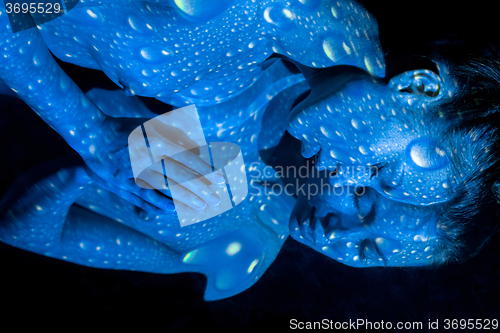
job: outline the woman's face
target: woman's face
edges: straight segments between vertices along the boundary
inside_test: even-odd
[[[323,185],[323,194],[308,199],[306,195],[300,196],[292,214],[289,227],[291,236],[296,240],[334,259],[350,266],[359,267],[386,266],[420,266],[430,264],[436,244],[438,244],[436,210],[433,206],[428,207],[414,206],[388,199],[371,188],[357,188],[357,195],[352,187],[337,188],[331,187],[330,193]]]
[[[334,174],[329,183],[336,187],[355,186],[370,187],[386,198],[408,204],[425,206],[443,202],[449,200],[455,183],[450,162],[451,151],[440,142],[444,128],[441,122],[431,122],[427,116],[429,108],[452,95],[446,83],[433,72],[426,70],[404,73],[392,79],[388,85],[378,82],[367,76],[358,77],[330,93],[331,85],[320,85],[313,88],[311,94],[291,111],[288,121],[288,131],[302,142],[302,154],[306,157],[317,156],[317,167],[329,169]]]
[[[293,109],[288,119],[288,131],[302,142],[302,155],[308,158],[316,155],[316,167],[329,169],[329,177],[322,179],[308,179],[322,189],[321,194],[312,197],[303,195],[298,200],[290,221],[290,233],[295,239],[343,263],[356,267],[377,266],[411,266],[426,265],[431,262],[433,250],[437,243],[437,206],[451,198],[456,181],[453,176],[451,160],[452,150],[440,141],[445,128],[442,121],[432,122],[428,118],[430,108],[436,106],[452,96],[453,92],[449,81],[428,70],[418,70],[404,73],[393,78],[388,85],[375,80],[368,76],[346,76],[312,85],[311,94]]]

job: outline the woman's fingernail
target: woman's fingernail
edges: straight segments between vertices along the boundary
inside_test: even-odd
[[[219,173],[216,173],[213,178],[213,179],[216,184],[220,184],[225,182],[225,179],[223,175]]]
[[[173,202],[168,202],[166,206],[168,210],[174,211],[176,210],[175,206]]]
[[[221,199],[215,194],[213,193],[209,195],[208,198],[209,203],[213,205],[218,205],[221,201]]]
[[[193,202],[194,204],[201,209],[205,208],[207,205],[204,201],[197,197],[193,200]]]
[[[205,186],[201,191],[203,194],[207,196],[213,192],[211,188],[207,186]]]

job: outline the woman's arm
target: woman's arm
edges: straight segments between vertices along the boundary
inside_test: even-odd
[[[0,241],[16,247],[43,255],[90,267],[139,271],[159,273],[198,272],[207,276],[205,299],[214,300],[232,296],[252,286],[271,264],[282,246],[287,234],[278,237],[275,231],[278,226],[272,221],[270,227],[262,223],[272,216],[272,210],[257,220],[238,219],[238,228],[231,227],[235,221],[230,218],[212,222],[208,229],[200,224],[180,229],[170,227],[165,219],[146,220],[135,214],[124,215],[129,210],[116,206],[117,202],[107,195],[102,195],[97,191],[88,192],[90,180],[82,168],[81,159],[75,154],[41,165],[19,177],[0,201]],[[95,212],[95,206],[83,208],[72,203],[84,192],[100,205],[118,212],[112,219]],[[137,230],[140,228],[151,232],[159,223],[164,223],[160,234],[173,233],[171,243],[166,244]],[[222,222],[227,228],[218,228]],[[198,239],[193,244],[192,238]]]
[[[95,129],[99,127],[105,119],[105,115],[92,103],[58,65],[47,48],[38,29],[33,28],[15,33],[11,32],[10,25],[5,8],[0,7],[0,47],[2,51],[2,59],[0,63],[0,78],[48,124],[61,135],[70,146],[82,156],[89,154],[89,149]]]
[[[87,169],[92,178],[105,188],[143,208],[158,213],[172,211],[172,200],[153,191],[146,191],[135,184],[128,151],[128,137],[132,131],[143,123],[144,119],[111,118],[107,116],[89,99],[83,93],[58,65],[50,53],[38,29],[33,28],[15,33],[11,32],[9,20],[4,6],[0,6],[0,47],[2,51],[0,66],[0,78],[49,125],[60,134],[71,147],[82,156],[87,165]]]
[[[28,251],[92,267],[134,270],[161,273],[169,272],[180,255],[165,244],[157,241],[135,230],[106,217],[74,205],[73,202],[85,191],[90,180],[83,170],[80,158],[76,154],[72,156],[65,156],[38,166],[17,179],[0,202],[0,241]]]

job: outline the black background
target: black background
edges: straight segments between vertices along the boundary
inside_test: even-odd
[[[500,319],[500,262],[499,257],[500,235],[495,235],[478,256],[461,265],[452,264],[438,269],[380,268],[358,269],[345,266],[289,239],[272,265],[259,281],[247,291],[228,299],[211,302],[202,301],[205,279],[202,275],[189,273],[165,275],[88,268],[48,258],[0,244],[1,282],[0,300],[2,307],[0,318],[3,328],[13,323],[16,328],[73,330],[77,327],[99,332],[103,328],[115,331],[154,331],[167,332],[215,328],[219,331],[258,331],[268,328],[281,331],[289,328],[290,320],[317,321],[327,318],[337,321],[355,320],[360,318],[372,321],[420,321],[426,329],[429,320],[439,319],[443,329],[443,319]],[[435,0],[406,3],[372,1],[364,4],[378,19],[384,48],[418,49],[424,43],[442,32],[497,37],[498,31],[496,13],[497,9],[478,2],[456,2]],[[22,103],[6,97],[2,101],[0,128],[0,152],[1,156],[0,193],[6,190],[15,177],[32,166],[60,155],[69,150],[61,138]],[[65,69],[85,91],[92,85],[111,87],[108,79],[100,72],[63,65]],[[155,101],[147,101],[154,107]]]

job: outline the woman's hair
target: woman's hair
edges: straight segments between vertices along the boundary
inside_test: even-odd
[[[485,243],[498,229],[497,207],[499,199],[497,182],[500,178],[500,58],[495,44],[490,41],[468,41],[451,37],[433,43],[432,60],[437,64],[446,66],[448,75],[456,86],[456,94],[450,99],[431,110],[432,117],[438,118],[448,126],[444,134],[444,141],[453,148],[452,161],[458,182],[452,200],[440,206],[439,210],[438,235],[437,245],[433,254],[433,263],[438,265],[448,262],[462,262],[477,254]]]

